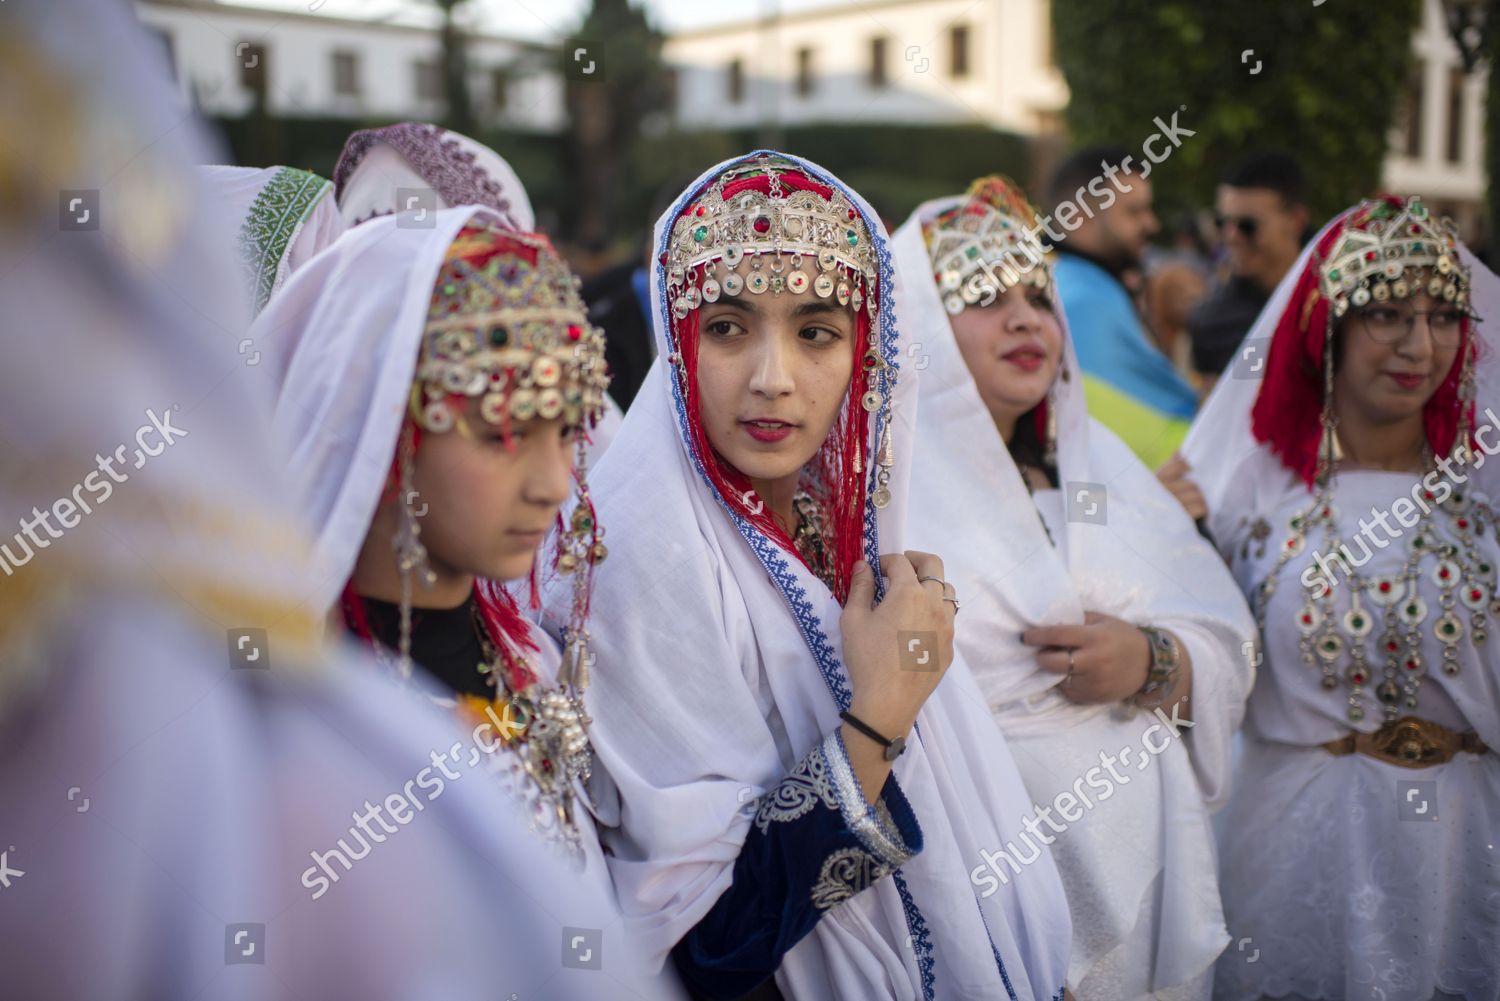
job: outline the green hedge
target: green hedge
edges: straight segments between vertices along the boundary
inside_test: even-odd
[[[899,223],[916,205],[930,198],[962,192],[973,178],[989,172],[1005,172],[1024,182],[1030,170],[1031,148],[1026,138],[978,126],[807,126],[784,129],[783,149],[810,159],[831,170],[866,197],[890,223]],[[628,160],[628,176],[620,180],[628,208],[621,216],[629,221],[616,236],[611,249],[621,254],[635,253],[648,237],[655,212],[697,174],[719,160],[759,147],[761,139],[753,129],[693,133],[675,132],[637,142]],[[388,123],[345,119],[247,119],[216,119],[237,163],[254,166],[287,164],[330,176],[344,141],[352,131]],[[563,136],[483,131],[474,136],[507,158],[524,182],[542,224],[554,226],[568,214],[563,210],[571,186],[563,170]]]

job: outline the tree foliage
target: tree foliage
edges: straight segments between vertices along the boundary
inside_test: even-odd
[[[651,114],[665,110],[671,103],[671,78],[661,58],[663,35],[650,24],[643,8],[622,0],[593,0],[574,38],[562,46],[562,70],[566,79],[571,71],[577,44],[586,44],[593,61],[603,64],[594,77],[568,79],[566,94],[569,120],[565,145],[568,152],[565,168],[573,198],[562,207],[562,230],[570,239],[587,246],[604,245],[616,231],[624,208],[622,190],[629,156]]]
[[[1306,173],[1313,216],[1319,220],[1378,190],[1389,134],[1412,66],[1411,40],[1420,18],[1420,0],[1391,0],[1361,5],[1352,17],[1346,5],[1236,0],[1052,0],[1057,56],[1071,91],[1067,120],[1074,145],[1108,144],[1136,150],[1157,129],[1152,118],[1179,112],[1179,124],[1197,132],[1152,173],[1158,204],[1167,210],[1211,204],[1219,175],[1233,160],[1254,149],[1281,149],[1297,155]]]

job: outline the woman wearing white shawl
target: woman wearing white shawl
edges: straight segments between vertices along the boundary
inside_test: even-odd
[[[1021,862],[1049,842],[1067,891],[1075,934],[1067,982],[1078,999],[1209,996],[1212,963],[1228,940],[1215,882],[1210,812],[1227,794],[1230,740],[1241,718],[1252,672],[1241,648],[1254,634],[1245,604],[1215,552],[1160,485],[1113,433],[1088,418],[1071,342],[1053,291],[1050,265],[1035,248],[1035,212],[1012,182],[994,176],[975,182],[967,196],[922,205],[893,237],[897,266],[905,279],[902,313],[922,361],[909,531],[914,544],[948,555],[949,575],[966,599],[955,639],[1014,755],[1036,811],[1048,826],[1005,846]],[[1138,695],[1152,664],[1151,641],[1131,623],[1168,631],[1182,647],[1182,680],[1148,698]],[[983,878],[1011,878],[1017,863],[1002,858]]]
[[[613,550],[597,575],[592,624],[596,658],[590,698],[603,838],[623,912],[642,926],[655,962],[672,953],[690,986],[712,997],[736,997],[768,977],[791,1000],[1061,998],[1068,939],[1066,905],[1049,855],[997,893],[979,895],[968,874],[979,854],[1016,835],[1025,792],[968,672],[957,661],[937,685],[954,589],[900,556],[884,558],[886,598],[872,613],[870,572],[853,564],[900,552],[915,393],[891,290],[894,273],[878,219],[864,201],[821,168],[797,158],[762,152],[728,161],[704,173],[658,221],[653,244],[653,312],[659,357],[591,483]],[[780,440],[806,441],[804,425],[829,408],[808,386],[825,384],[813,356],[829,327],[854,340],[832,349],[855,368],[832,384],[840,415],[829,432],[810,432],[816,461],[790,475],[814,497],[761,496],[753,480],[725,460],[770,463]],[[858,716],[888,691],[909,700],[916,723],[839,727],[841,709]],[[720,399],[725,353],[752,352],[745,399]],[[916,616],[899,637],[890,623],[897,613]],[[565,594],[552,591],[547,611],[565,608]]]
[[[0,37],[0,85],[9,96],[0,118],[31,145],[1,144],[0,309],[8,323],[0,392],[0,536],[18,556],[11,534],[22,521],[47,545],[0,575],[0,782],[6,829],[0,856],[0,958],[5,996],[55,999],[372,999],[600,998],[598,970],[563,969],[558,949],[563,926],[607,927],[608,901],[583,891],[513,818],[497,789],[472,778],[449,787],[315,901],[298,881],[311,853],[335,844],[365,800],[395,792],[459,731],[371,673],[374,666],[352,652],[315,649],[316,612],[306,600],[306,537],[268,443],[267,381],[235,351],[248,316],[238,273],[191,173],[208,148],[208,131],[182,111],[152,38],[116,0],[9,0]],[[70,186],[97,191],[106,207],[98,231],[57,234],[56,191]],[[37,532],[39,510],[64,533]]]
[[[215,165],[200,168],[215,212],[222,212],[235,228],[237,252],[251,290],[254,311],[258,313],[295,270],[335,240],[343,229],[331,182],[315,174],[292,167],[257,168]]]
[[[1194,425],[1182,451],[1208,506],[1214,536],[1261,622],[1265,661],[1248,709],[1243,756],[1224,834],[1223,892],[1229,927],[1244,946],[1220,960],[1218,997],[1382,998],[1386,1001],[1500,997],[1495,951],[1500,938],[1500,877],[1493,846],[1500,815],[1500,733],[1500,658],[1488,630],[1500,553],[1495,523],[1497,420],[1500,378],[1490,320],[1500,313],[1500,284],[1421,203],[1388,197],[1356,205],[1324,228],[1280,285]]]
[[[588,325],[575,278],[543,237],[510,231],[491,210],[469,207],[439,211],[432,227],[406,228],[394,217],[360,225],[299,273],[251,328],[279,388],[274,425],[303,488],[300,498],[316,530],[313,584],[316,606],[365,640],[404,676],[418,667],[443,690],[433,697],[485,732],[460,768],[486,760],[539,835],[576,859],[595,888],[609,887],[602,856],[577,784],[589,771],[587,720],[577,713],[585,678],[574,668],[587,660],[584,625],[589,576],[604,552],[588,506],[582,445],[601,408],[605,383],[602,334]],[[569,530],[551,537],[550,564],[572,573],[567,661],[494,580],[526,578],[573,482],[585,501]],[[629,939],[618,938],[604,954],[604,969],[645,997],[662,997],[667,988],[635,977]]]

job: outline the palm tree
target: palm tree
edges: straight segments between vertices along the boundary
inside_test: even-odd
[[[443,77],[447,108],[446,127],[458,132],[468,134],[473,132],[476,125],[468,86],[466,48],[464,31],[456,22],[455,11],[468,0],[432,0],[443,11],[443,24],[441,29]]]
[[[575,36],[599,48],[604,71],[599,79],[568,79],[566,98],[569,115],[567,141],[570,202],[564,209],[566,230],[575,244],[594,249],[602,248],[618,231],[621,194],[626,188],[625,168],[631,148],[639,139],[643,120],[670,103],[670,81],[661,59],[662,35],[649,24],[644,11],[623,0],[594,0]],[[565,74],[572,50],[562,54]]]

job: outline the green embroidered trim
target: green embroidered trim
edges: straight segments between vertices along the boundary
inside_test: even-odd
[[[284,167],[279,169],[256,198],[241,229],[239,246],[241,258],[250,275],[255,302],[254,310],[257,315],[268,302],[284,257],[292,240],[319,200],[332,187],[331,182],[313,173],[294,168]]]

